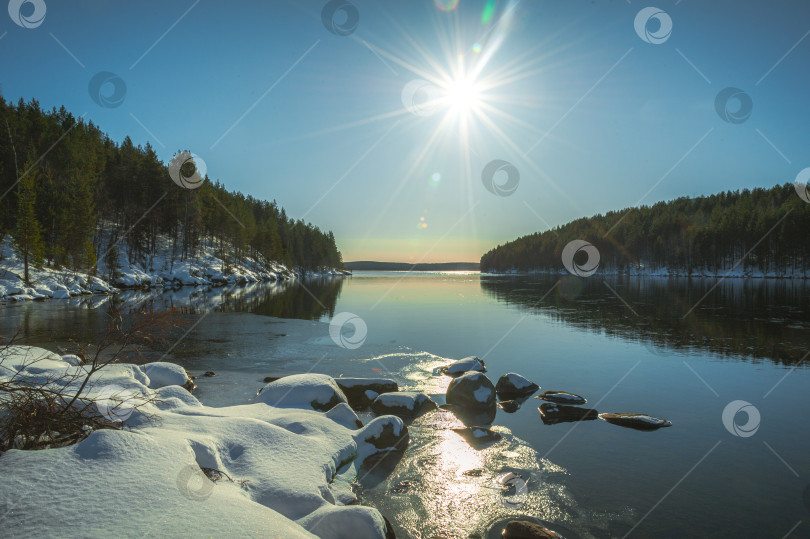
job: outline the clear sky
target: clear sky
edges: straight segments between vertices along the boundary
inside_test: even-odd
[[[23,3],[21,18],[0,17],[0,83],[6,100],[37,98],[44,107],[62,106],[95,122],[117,142],[129,135],[136,144],[150,143],[166,163],[177,150],[189,149],[205,161],[209,177],[257,198],[275,199],[290,215],[334,232],[345,260],[472,261],[499,243],[584,216],[660,200],[789,182],[810,163],[810,4],[806,1],[661,1],[635,21],[646,4],[633,0],[594,1],[526,0],[364,0],[338,1],[332,25],[324,24],[325,1],[141,0],[137,2],[87,0]],[[496,174],[491,192],[485,187],[481,173],[492,160],[506,161],[520,174],[516,189],[507,179],[509,167]],[[111,77],[96,94],[88,86],[99,71],[113,73],[127,88],[116,97]],[[717,111],[716,98],[727,87],[739,89],[723,108]],[[19,0],[11,0],[9,12],[17,15]]]

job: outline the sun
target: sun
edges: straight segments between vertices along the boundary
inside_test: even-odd
[[[481,93],[479,88],[475,81],[469,78],[457,78],[449,83],[446,88],[446,98],[448,106],[457,112],[474,112],[481,106]]]

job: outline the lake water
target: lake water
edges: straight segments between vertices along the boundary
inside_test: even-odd
[[[404,457],[364,470],[356,485],[361,502],[379,507],[402,537],[489,537],[493,524],[518,515],[536,518],[569,537],[669,537],[702,536],[810,537],[810,372],[804,362],[810,346],[810,284],[803,281],[686,279],[483,276],[476,273],[358,273],[347,279],[308,280],[303,284],[265,284],[209,291],[188,289],[166,294],[126,293],[118,299],[131,307],[146,302],[153,308],[178,307],[185,311],[190,331],[178,344],[165,343],[146,351],[146,359],[176,361],[198,375],[210,368],[217,377],[198,377],[196,395],[209,406],[250,401],[266,376],[312,371],[344,376],[382,376],[395,378],[402,387],[426,391],[440,403],[450,379],[434,372],[449,360],[475,354],[485,360],[493,384],[502,373],[518,372],[547,390],[564,390],[583,395],[599,412],[640,412],[672,421],[673,427],[645,433],[597,421],[543,425],[537,408],[541,401],[529,398],[515,414],[499,410],[492,424],[504,439],[488,447],[476,450],[450,429],[461,424],[451,412],[437,411],[415,420],[409,427],[412,442]],[[105,325],[105,298],[0,305],[0,334],[8,336],[21,326],[21,341],[51,348],[69,347],[68,339],[91,342]],[[366,341],[356,349],[341,348],[329,337],[329,318],[345,311],[359,316],[367,327]],[[525,490],[501,492],[494,477],[509,470],[525,479]],[[728,407],[734,400],[748,402],[752,417]]]

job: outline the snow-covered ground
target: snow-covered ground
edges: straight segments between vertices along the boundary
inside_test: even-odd
[[[707,268],[694,268],[690,270],[684,268],[650,267],[643,265],[621,269],[611,268],[598,268],[597,275],[623,275],[645,277],[687,277],[698,278],[703,277],[726,278],[810,279],[810,269],[796,268],[787,268],[783,271],[764,271],[754,266],[745,266],[741,264],[735,267],[722,268],[718,270]],[[542,269],[522,270],[514,269],[503,271],[483,271],[482,273],[498,275],[566,275],[570,274],[563,268],[558,270]]]
[[[22,301],[55,298],[60,299],[93,294],[112,294],[126,288],[175,288],[185,286],[209,286],[242,285],[261,282],[286,280],[309,276],[337,276],[346,274],[342,270],[329,269],[319,273],[303,273],[289,269],[280,263],[247,257],[239,261],[226,264],[216,254],[214,246],[202,246],[195,257],[184,260],[172,255],[171,242],[164,237],[160,243],[157,255],[135,262],[130,262],[125,253],[126,247],[125,241],[118,245],[118,267],[113,277],[102,258],[99,262],[96,275],[51,267],[29,268],[31,285],[27,286],[23,280],[24,272],[23,261],[13,248],[10,236],[6,236],[0,243],[0,301]]]
[[[9,450],[0,456],[3,480],[0,484],[0,521],[4,537],[57,536],[262,536],[273,537],[384,538],[387,525],[377,509],[351,503],[357,501],[350,485],[363,458],[391,449],[380,443],[383,432],[401,433],[404,426],[398,418],[382,415],[360,429],[351,410],[341,404],[324,414],[306,405],[323,391],[320,378],[307,381],[313,397],[299,395],[301,408],[286,400],[281,408],[272,401],[216,408],[205,406],[179,385],[186,377],[181,367],[163,362],[143,366],[114,364],[95,374],[81,396],[95,400],[98,412],[123,424],[123,430],[96,430],[76,445],[38,450]],[[14,345],[0,351],[0,381],[15,376],[32,382],[58,384],[60,379],[85,373],[85,368],[44,349]],[[76,393],[80,377],[61,387],[63,394]],[[159,399],[136,407],[133,398]]]

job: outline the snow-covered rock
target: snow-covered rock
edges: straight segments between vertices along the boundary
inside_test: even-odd
[[[427,394],[416,392],[392,392],[378,395],[371,404],[371,408],[374,413],[378,415],[394,415],[405,418],[413,418],[426,412],[437,408],[436,404]]]
[[[325,415],[337,423],[347,428],[352,429],[362,428],[363,426],[362,422],[348,404],[344,403],[339,403],[332,408],[331,410],[327,411]]]
[[[500,377],[495,387],[499,398],[503,400],[509,400],[523,397],[527,397],[539,389],[539,386],[522,376],[515,373],[507,373]]]
[[[183,387],[190,391],[196,387],[184,368],[176,364],[164,362],[154,362],[142,365],[142,370],[149,377],[149,382],[148,386],[153,389],[175,385]]]
[[[563,391],[546,391],[535,397],[535,398],[561,404],[578,405],[587,403],[587,399],[582,396]]]
[[[446,400],[448,404],[470,409],[486,409],[495,407],[495,388],[490,380],[483,374],[479,372],[469,372],[454,379],[448,386],[446,396]]]
[[[343,392],[352,408],[359,410],[367,408],[373,400],[368,398],[366,392],[370,391],[376,394],[395,392],[399,389],[396,381],[384,378],[350,378],[336,378],[335,381]]]
[[[672,425],[671,421],[656,418],[645,414],[631,413],[604,413],[599,415],[599,418],[607,422],[621,426],[641,430],[653,430],[664,427],[668,427]]]
[[[74,366],[80,365],[84,362],[79,356],[72,354],[68,354],[63,356],[62,354],[61,359],[67,363]]]
[[[485,364],[481,359],[475,356],[470,356],[465,358],[461,359],[441,368],[441,373],[451,376],[458,376],[468,372],[486,372]]]
[[[347,399],[332,377],[320,374],[308,373],[286,376],[266,385],[261,390],[256,399],[257,401],[274,407],[285,408],[310,408],[314,410],[326,411],[341,403],[348,403]]]

